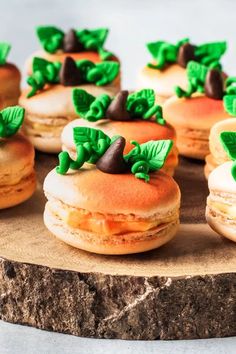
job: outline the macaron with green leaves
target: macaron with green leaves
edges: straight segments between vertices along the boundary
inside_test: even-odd
[[[195,61],[208,67],[212,68],[216,66],[227,49],[227,45],[226,41],[205,43],[197,45],[191,43],[189,38],[184,38],[175,43],[171,43],[163,40],[154,42],[147,43],[147,48],[152,57],[153,61],[149,63],[138,73],[137,86],[138,89],[149,87],[155,91],[157,100],[159,103],[163,103],[168,98],[174,94],[173,89],[177,85],[187,90],[188,85],[188,79],[186,71],[187,64],[191,61]]]
[[[236,242],[236,132],[228,131],[223,131],[220,135],[221,143],[225,151],[228,156],[229,160],[216,168],[209,174],[208,184],[210,193],[207,199],[206,217],[207,221],[211,228],[219,234],[235,242]]]
[[[140,144],[144,143],[150,140],[162,140],[169,139],[173,141],[173,146],[164,164],[163,169],[168,174],[173,175],[178,162],[178,152],[176,146],[176,138],[175,129],[169,124],[164,119],[161,106],[155,104],[155,92],[151,89],[146,89],[131,93],[125,90],[121,91],[115,96],[111,98],[107,95],[103,94],[96,97],[84,90],[75,88],[72,93],[72,99],[76,113],[79,118],[71,122],[63,129],[61,137],[62,143],[62,149],[69,152],[70,156],[74,157],[76,154],[76,147],[74,143],[73,130],[76,127],[89,127],[99,129],[109,136],[120,135],[126,138],[125,153],[128,153],[134,146],[129,142],[135,139]]]
[[[25,110],[19,106],[11,106],[0,111],[0,209],[3,209],[15,206],[25,201],[31,197],[36,188],[36,178],[34,168],[34,149],[31,143],[23,135],[18,132],[23,123]]]
[[[173,178],[160,171],[173,144],[171,140],[150,141],[140,145],[137,141],[132,141],[133,147],[128,154],[124,153],[126,141],[124,137],[120,136],[109,137],[101,130],[83,127],[76,127],[73,131],[74,141],[76,148],[76,159],[71,158],[67,151],[62,151],[59,155],[59,165],[48,174],[44,182],[44,191],[48,201],[45,207],[44,222],[49,231],[61,240],[70,245],[83,250],[95,253],[112,255],[144,252],[161,246],[173,238],[177,231],[179,223],[180,190]]]
[[[181,155],[195,159],[204,160],[209,153],[209,138],[210,130],[215,123],[230,117],[224,108],[223,98],[225,94],[225,75],[221,70],[220,64],[215,64],[215,68],[211,68],[191,60],[187,65],[187,69],[188,85],[186,90],[179,86],[175,86],[175,95],[167,100],[163,105],[163,109],[166,120],[175,127],[177,134],[177,146]]]
[[[65,31],[55,26],[46,26],[37,26],[35,30],[37,38],[41,47],[41,49],[33,53],[27,60],[25,66],[28,74],[32,74],[32,63],[34,57],[39,57],[50,61],[63,62],[66,56],[71,56],[75,61],[82,60],[88,60],[96,63],[107,60],[112,61],[119,61],[117,57],[110,51],[105,48],[105,44],[110,30],[106,28],[86,29],[72,28]]]
[[[21,75],[19,70],[16,65],[8,62],[8,57],[11,50],[11,45],[7,42],[0,42],[0,110],[5,108],[9,106],[13,106],[18,104],[18,100],[20,95],[20,87]]]
[[[63,127],[77,117],[73,105],[71,97],[73,88],[77,87],[86,90],[92,95],[97,96],[103,94],[112,96],[119,91],[120,87],[119,75],[120,71],[119,63],[114,61],[105,61],[98,63],[94,63],[88,60],[81,60],[75,61],[71,56],[65,57],[63,64],[58,61],[51,62],[41,58],[34,58],[33,63],[33,73],[28,77],[27,82],[29,87],[22,92],[19,103],[26,109],[26,117],[24,127],[24,131],[36,148],[41,151],[51,153],[58,153],[61,149],[61,141],[60,137]]]

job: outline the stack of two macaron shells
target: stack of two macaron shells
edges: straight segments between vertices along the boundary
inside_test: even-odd
[[[36,177],[34,167],[34,148],[27,138],[17,131],[20,127],[23,121],[24,114],[24,110],[17,105],[20,94],[20,88],[21,74],[18,68],[13,64],[8,62],[8,57],[11,47],[10,43],[2,42],[0,44],[1,59],[0,68],[0,112],[1,119],[0,130],[0,210],[17,205],[23,202],[32,196],[36,188]]]
[[[235,118],[230,118],[217,123],[212,127],[209,140],[210,148],[210,154],[206,156],[206,162],[204,170],[206,178],[208,178],[208,185],[210,193],[207,199],[206,217],[208,223],[212,228],[215,231],[221,235],[235,242],[236,242],[236,183],[233,171],[234,161],[231,161],[230,157],[222,142],[222,133],[227,135],[231,133],[236,137],[236,122]],[[230,146],[233,148],[234,144],[233,139],[231,136]]]
[[[71,100],[72,90],[75,86],[65,86],[61,84],[54,84],[48,86],[43,90],[32,97],[28,98],[29,90],[28,88],[23,91],[19,101],[21,106],[26,109],[26,114],[24,128],[26,134],[35,147],[37,149],[43,152],[54,153],[58,153],[61,149],[61,141],[60,136],[64,126],[77,117]],[[86,56],[86,59],[94,63],[99,63],[101,60],[96,52],[74,53],[51,54],[40,52],[41,57],[46,58],[50,58],[50,62],[61,62],[63,64],[68,57],[74,60],[83,60]],[[111,83],[104,86],[98,86],[91,84],[82,84],[76,87],[86,90],[89,93],[95,96],[106,94],[113,97],[120,89],[120,72],[115,79]],[[30,74],[32,64],[32,57],[27,62],[27,69]],[[118,61],[116,57],[114,61]]]
[[[86,164],[84,169],[61,176],[54,170],[49,173],[44,182],[44,188],[48,201],[45,209],[44,218],[45,225],[56,237],[73,246],[91,252],[106,254],[127,254],[147,251],[159,247],[174,237],[178,228],[179,222],[180,192],[178,185],[170,176],[160,171],[151,173],[149,182],[145,183],[136,178],[131,174],[114,174],[104,173],[91,165]],[[134,147],[130,141],[135,139],[139,144],[152,140],[175,140],[175,130],[168,124],[159,124],[153,120],[147,121],[142,119],[123,121],[109,119],[109,115],[96,122],[90,122],[84,119],[77,119],[68,124],[63,130],[61,137],[62,141],[62,150],[69,153],[71,159],[76,160],[77,152],[74,140],[74,129],[83,128],[99,129],[111,138],[118,135],[125,137],[126,141],[123,151],[125,155]],[[163,171],[172,175],[179,159],[175,145],[164,163]]]
[[[157,100],[162,104],[165,118],[171,125],[175,127],[177,134],[177,145],[180,155],[191,158],[202,160],[209,154],[209,135],[211,127],[218,121],[229,118],[229,115],[225,112],[222,99],[219,95],[219,82],[215,85],[214,89],[218,89],[218,98],[212,97],[212,86],[210,89],[210,95],[204,94],[197,92],[185,97],[177,96],[176,91],[176,87],[181,88],[182,91],[188,92],[190,86],[189,75],[189,63],[194,63],[202,65],[203,58],[213,60],[208,57],[210,52],[214,56],[214,50],[217,59],[215,63],[220,60],[227,47],[226,42],[207,43],[197,46],[191,44],[188,39],[183,39],[176,44],[160,41],[147,44],[148,49],[155,60],[149,64],[139,72],[137,86],[140,88],[149,87],[155,90]],[[209,89],[209,83],[213,84],[212,76],[215,80],[217,75],[216,70],[209,70],[208,74],[213,71],[212,75],[207,75],[209,79],[207,84]],[[226,75],[222,72],[222,88]]]

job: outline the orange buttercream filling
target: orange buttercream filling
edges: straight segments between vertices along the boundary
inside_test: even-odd
[[[157,220],[139,219],[141,220],[113,220],[111,213],[108,218],[108,216],[104,214],[96,213],[92,213],[86,212],[81,209],[73,208],[63,205],[63,208],[55,202],[49,202],[49,207],[52,213],[59,217],[61,219],[69,226],[73,228],[77,228],[99,234],[108,235],[122,234],[126,233],[135,232],[144,232],[154,228],[159,225],[163,228],[169,222],[174,220],[173,215]]]

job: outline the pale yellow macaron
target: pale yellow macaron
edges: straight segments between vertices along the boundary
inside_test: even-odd
[[[213,170],[209,175],[208,184],[210,192],[207,201],[206,215],[207,221],[211,228],[219,234],[235,242],[236,242],[236,181],[232,175],[232,167],[235,162],[229,161],[220,165]]]
[[[173,64],[166,67],[162,70],[153,69],[146,66],[138,73],[137,82],[137,89],[148,88],[146,87],[153,89],[156,93],[156,103],[162,104],[170,97],[174,94],[174,88],[177,84],[186,89],[188,82],[186,74],[186,69],[182,67],[177,64]]]
[[[137,89],[152,88],[156,93],[156,99],[157,103],[162,104],[173,95],[175,86],[178,86],[185,90],[188,88],[188,80],[186,67],[189,62],[194,60],[196,62],[208,65],[212,63],[220,60],[221,56],[225,53],[227,46],[226,42],[214,42],[197,45],[190,43],[189,38],[184,38],[175,43],[171,43],[161,40],[155,42],[147,43],[147,48],[152,57],[152,61],[139,71],[137,78]]]
[[[229,131],[236,132],[236,119],[234,118],[230,118],[222,121],[220,121],[213,125],[210,132],[209,141],[209,146],[210,152],[211,153],[206,156],[206,164],[204,170],[206,178],[208,178],[209,174],[213,169],[226,162],[230,160],[222,145],[220,141],[220,134],[224,131]]]
[[[58,27],[45,25],[47,26],[39,26],[35,28],[36,35],[39,41],[41,48],[30,55],[25,64],[25,68],[28,75],[32,74],[32,65],[34,57],[42,58],[52,62],[63,62],[67,55],[76,60],[88,60],[94,63],[98,63],[106,60],[110,60],[119,62],[119,59],[112,53],[104,49],[105,43],[109,33],[109,29],[105,28],[87,29],[69,29],[66,32]]]
[[[115,64],[115,72],[112,79],[107,79],[104,84],[98,85],[94,83],[83,83],[82,71],[76,67],[76,63],[72,58],[67,57],[61,66],[60,62],[59,70],[53,63],[41,62],[38,58],[34,61],[42,65],[42,69],[36,70],[34,75],[29,78],[32,82],[32,88],[23,90],[19,102],[21,106],[25,108],[26,112],[24,127],[24,131],[37,150],[45,152],[52,153],[58,153],[61,149],[61,141],[60,136],[64,126],[77,117],[74,110],[72,100],[72,90],[76,87],[84,89],[94,96],[105,94],[112,96],[119,91],[120,85],[119,68],[118,64]],[[47,81],[47,76],[45,79],[44,65],[60,72],[55,77],[55,83]],[[33,88],[37,86],[37,79],[38,71],[45,83],[46,84],[36,90]],[[78,73],[78,81],[74,78]],[[107,65],[113,65],[110,61]],[[98,70],[95,66],[94,71]],[[59,74],[60,79],[57,78]]]

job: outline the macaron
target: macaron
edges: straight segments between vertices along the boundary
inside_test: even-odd
[[[175,130],[170,124],[166,123],[162,115],[162,111],[161,107],[155,104],[155,94],[153,90],[148,89],[130,94],[126,91],[120,91],[112,100],[108,98],[106,106],[104,100],[104,95],[93,99],[86,109],[84,103],[87,98],[91,98],[86,91],[78,89],[73,89],[73,100],[75,111],[82,119],[75,119],[63,128],[61,137],[63,150],[68,151],[71,157],[75,159],[76,153],[76,148],[73,137],[73,129],[76,127],[88,127],[102,130],[106,134],[111,137],[117,135],[125,136],[126,142],[124,152],[127,153],[133,148],[131,141],[135,140],[140,144],[144,143],[150,140],[164,140],[169,139],[173,141],[173,146],[167,158],[163,167],[163,171],[171,175],[173,175],[178,162],[178,151],[176,147],[176,135]],[[145,111],[141,112],[141,106],[139,106],[139,113],[133,111],[142,98],[143,110]],[[103,102],[104,106],[98,113],[94,115],[90,112],[95,112],[97,106]],[[148,120],[146,110],[151,113]],[[147,99],[153,102],[148,106]],[[146,119],[142,119],[145,115]],[[132,100],[132,106],[130,103]]]
[[[229,131],[236,132],[236,119],[234,118],[231,118],[220,121],[213,125],[210,132],[209,141],[210,154],[207,155],[205,160],[206,160],[204,171],[206,178],[208,178],[210,172],[212,172],[215,168],[224,163],[230,160],[228,156],[221,143],[220,136],[220,134],[224,131]]]
[[[28,140],[28,139],[21,134],[17,132],[23,122],[24,110],[18,106],[6,108],[0,112],[1,121],[0,128],[0,209],[12,207],[25,201],[32,196],[36,188],[36,178],[34,168],[34,149],[32,144]]]
[[[179,222],[180,190],[173,178],[158,170],[163,164],[172,144],[171,140],[153,141],[141,145],[137,143],[127,156],[123,154],[126,139],[122,137],[111,139],[100,130],[77,127],[74,131],[74,137],[77,148],[77,158],[73,161],[65,151],[59,155],[60,166],[48,173],[44,182],[44,190],[48,201],[45,208],[44,217],[44,222],[49,231],[59,239],[70,245],[83,250],[95,253],[112,255],[136,253],[147,251],[161,246],[173,238],[178,228]]]
[[[235,242],[236,242],[236,181],[232,175],[232,168],[235,162],[229,161],[220,165],[213,170],[210,174],[208,180],[208,184],[210,193],[207,199],[206,217],[207,221],[211,228],[219,234]]]
[[[20,87],[21,75],[19,69],[13,64],[7,62],[7,58],[11,48],[10,44],[5,42],[0,42],[0,110],[5,108],[9,106],[13,106],[18,103],[18,99],[20,95]]]
[[[236,242],[236,148],[236,132],[228,131],[224,131],[220,133],[220,141],[230,161],[225,162],[214,169],[209,175],[208,184],[210,193],[207,199],[206,216],[207,221],[211,228],[221,235],[235,242]]]
[[[208,69],[207,67],[195,62],[190,62],[187,68],[189,79],[189,86],[188,90],[184,90],[180,87],[176,87],[176,95],[170,98],[164,103],[163,108],[164,115],[167,121],[175,127],[177,134],[177,145],[180,154],[186,157],[203,160],[209,153],[209,136],[211,127],[218,122],[229,118],[229,114],[224,110],[223,98],[224,92],[223,87],[224,83],[222,74],[217,69]],[[194,80],[198,83],[194,86]]]
[[[42,49],[35,51],[26,61],[25,66],[27,74],[32,74],[32,64],[34,57],[39,57],[52,62],[63,62],[66,56],[72,57],[75,61],[84,60],[88,60],[94,63],[98,63],[104,60],[110,60],[119,61],[117,57],[111,52],[103,48],[110,31],[106,28],[90,29],[71,29],[66,32],[54,26],[38,26],[36,29],[36,35],[42,48]]]
[[[106,62],[96,65],[88,61],[80,61],[76,62],[68,56],[63,63],[56,62],[52,63],[39,58],[34,58],[34,74],[28,78],[28,82],[32,89],[24,89],[19,100],[21,106],[25,108],[26,112],[26,116],[24,126],[24,131],[37,150],[49,153],[58,153],[61,149],[61,141],[60,137],[63,127],[77,117],[73,105],[71,96],[74,87],[78,87],[86,90],[91,94],[95,96],[102,94],[106,94],[112,96],[119,91],[120,84],[119,81],[119,64],[115,62]]]
[[[202,64],[211,65],[216,61],[218,61],[225,52],[227,47],[226,42],[219,42],[207,43],[199,45],[192,45],[187,37],[174,44],[163,41],[152,42],[147,44],[147,48],[153,59],[151,63],[147,64],[138,74],[137,83],[137,88],[140,89],[148,87],[152,88],[156,93],[156,102],[162,104],[163,102],[174,94],[174,87],[177,86],[187,89],[188,85],[188,80],[186,70],[187,65],[189,61],[193,60]]]

